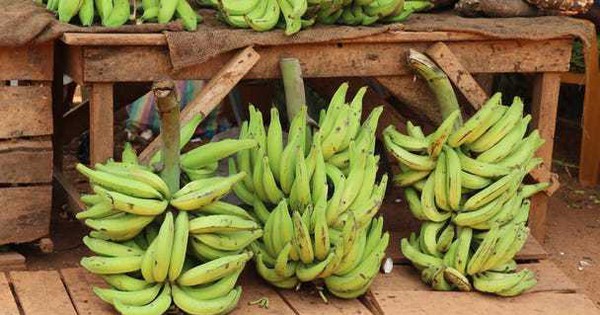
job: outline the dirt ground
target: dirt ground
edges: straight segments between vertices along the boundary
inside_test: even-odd
[[[574,144],[572,139],[579,139],[578,123],[568,119],[560,119],[557,125],[557,133],[555,141],[555,162],[553,166],[554,171],[560,175],[561,187],[551,198],[549,206],[547,236],[544,241],[544,246],[548,252],[552,261],[558,265],[561,270],[578,284],[583,290],[596,304],[600,309],[600,248],[600,192],[600,188],[586,189],[581,188],[577,182],[577,170],[578,152],[572,148],[580,148],[576,140]],[[80,258],[88,253],[87,249],[81,243],[82,236],[86,233],[86,229],[69,214],[64,208],[55,210],[52,225],[52,237],[55,243],[55,251],[51,254],[41,254],[37,248],[30,246],[20,246],[16,249],[27,256],[28,268],[32,270],[58,268],[77,265]],[[72,153],[64,165],[74,164],[75,158]],[[390,195],[386,197],[393,200],[399,196]]]

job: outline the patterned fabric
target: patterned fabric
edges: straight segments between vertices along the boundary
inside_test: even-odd
[[[156,99],[152,92],[149,92],[132,103],[127,106],[128,117],[126,127],[130,132],[140,132],[149,129],[155,134],[159,133],[160,129],[160,121],[155,105]],[[204,85],[204,81],[199,81],[190,80],[186,81],[176,81],[177,94],[180,99],[180,104],[182,109],[199,94]],[[219,128],[218,119],[220,108],[220,106],[207,117],[206,117],[195,133],[203,138],[210,138],[224,127],[228,129],[228,124]]]

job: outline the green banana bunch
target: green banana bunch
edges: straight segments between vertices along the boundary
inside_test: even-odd
[[[405,189],[405,195],[409,209],[414,217],[422,221],[420,232],[402,240],[401,245],[402,252],[421,272],[422,280],[436,290],[480,291],[505,296],[519,295],[536,284],[535,275],[527,270],[517,272],[513,259],[526,242],[529,230],[526,226],[530,208],[529,197],[546,189],[550,183],[523,184],[526,175],[541,163],[541,159],[534,157],[536,151],[544,142],[536,129],[527,136],[527,129],[531,116],[523,114],[524,105],[520,98],[514,98],[511,106],[502,105],[502,94],[496,93],[471,117],[462,124],[459,110],[450,111],[446,108],[447,116],[435,132],[425,136],[420,128],[411,122],[407,123],[406,133],[402,133],[391,126],[384,130],[383,135],[386,148],[399,164],[400,173],[394,177],[394,182]],[[419,74],[428,77],[436,69],[422,62],[418,70]],[[438,89],[438,94],[453,93],[452,89],[440,83],[429,85]]]
[[[82,26],[92,26],[97,15],[102,25],[108,27],[118,27],[127,23],[131,17],[131,7],[130,0],[48,0],[46,6],[47,9],[56,13],[61,22],[70,23],[76,15],[79,17],[79,21]],[[202,17],[196,13],[187,0],[142,0],[143,15],[138,19],[137,23],[150,22],[168,23],[176,18],[181,19],[184,28],[189,31],[195,31],[198,23],[201,22]]]
[[[241,201],[252,207],[252,214],[262,228],[262,234],[257,238],[251,237],[252,230],[258,228],[255,222],[244,218],[229,221],[227,225],[249,238],[258,274],[277,288],[294,288],[301,282],[322,281],[331,293],[342,298],[354,298],[365,293],[377,274],[389,242],[389,234],[383,232],[383,218],[374,218],[382,203],[387,185],[387,174],[377,181],[378,156],[374,154],[375,132],[382,109],[376,107],[361,124],[362,101],[367,89],[363,88],[346,104],[347,84],[342,84],[333,96],[328,109],[322,115],[318,130],[312,130],[307,123],[307,109],[304,105],[290,123],[286,142],[277,109],[271,108],[270,122],[265,126],[261,112],[250,106],[250,120],[241,125],[239,141],[255,141],[257,146],[236,152],[236,158],[229,160],[230,173],[234,174],[239,170],[249,173],[246,178],[235,183],[233,189]],[[215,254],[207,251],[202,244],[196,244],[198,254],[208,256]],[[234,254],[239,248],[223,246],[218,250]],[[196,218],[201,231],[206,224],[200,224],[204,217]],[[215,226],[208,226],[208,234]]]
[[[230,192],[233,186],[242,181],[245,176],[244,172],[225,177],[214,176],[219,161],[242,150],[248,150],[257,146],[257,141],[249,139],[213,142],[182,154],[180,162],[186,176],[192,180],[176,191],[171,191],[161,177],[153,172],[154,168],[139,164],[137,153],[129,143],[125,144],[120,163],[111,160],[104,164],[96,164],[93,169],[80,164],[76,168],[88,178],[94,193],[81,196],[88,209],[77,214],[77,218],[84,221],[92,230],[82,241],[96,256],[84,257],[80,264],[90,272],[101,275],[110,288],[93,288],[94,293],[123,314],[163,314],[174,304],[184,311],[195,314],[220,314],[231,311],[238,303],[242,288],[235,285],[246,263],[255,254],[245,249],[252,243],[263,236],[263,232],[257,219],[241,207],[218,200]],[[189,141],[202,118],[198,115],[182,127],[180,149]],[[154,166],[161,163],[161,155],[149,162]],[[207,170],[201,178],[193,178],[201,170]]]

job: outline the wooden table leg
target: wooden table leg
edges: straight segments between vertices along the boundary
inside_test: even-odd
[[[98,163],[102,163],[113,156],[114,144],[114,120],[113,97],[113,83],[95,83],[91,84],[90,95],[90,161],[91,165]]]
[[[560,73],[544,73],[540,74],[536,74],[534,84],[534,92],[532,106],[533,126],[538,129],[542,138],[547,142],[538,150],[537,155],[543,159],[543,164],[539,172],[539,180],[544,181],[549,181],[551,177],[552,158],[554,139],[560,84]],[[544,239],[546,226],[545,225],[548,202],[548,196],[544,193],[539,193],[532,197],[532,207],[529,220],[529,224],[533,236],[537,238],[541,243]]]
[[[600,69],[598,58],[598,52],[596,38],[592,36],[589,50],[585,58],[586,67],[585,86],[586,84],[583,108],[583,115],[582,138],[581,142],[579,179],[581,184],[585,186],[594,186],[598,184],[600,168],[600,128],[597,127],[600,122],[600,107],[598,103],[600,100]]]

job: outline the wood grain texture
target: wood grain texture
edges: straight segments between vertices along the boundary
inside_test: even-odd
[[[485,310],[485,314],[492,315],[519,314],[534,314],[557,315],[567,314],[574,315],[583,315],[600,314],[600,312],[593,302],[583,294],[566,294],[550,292],[528,293],[512,298],[505,298],[475,293],[451,292],[409,291],[400,292],[387,290],[373,293],[384,314],[396,314],[400,312],[404,314],[448,314],[448,315],[473,313],[473,310]]]
[[[421,281],[419,270],[410,265],[395,265],[391,274],[380,274],[373,283],[370,290],[372,295],[382,291],[396,291],[400,292],[407,291],[428,291],[435,295],[432,289]],[[578,286],[570,279],[552,262],[547,260],[539,262],[519,264],[519,270],[524,269],[528,269],[535,272],[539,283],[534,287],[527,293],[540,292],[573,293],[579,291]]]
[[[20,315],[19,309],[12,293],[7,279],[4,273],[0,273],[0,313],[3,315]]]
[[[600,125],[600,106],[597,105],[600,101],[600,69],[598,58],[597,38],[592,36],[589,48],[584,51],[587,51],[586,60],[585,88],[583,111],[583,128],[581,143],[579,179],[582,184],[586,186],[593,186],[597,185],[600,174],[600,128],[597,127]]]
[[[17,252],[10,251],[8,252],[0,253],[0,272],[5,271],[9,271],[22,270],[26,269],[26,260],[24,256]]]
[[[249,268],[242,276],[240,281],[243,291],[242,296],[236,309],[229,314],[234,315],[257,314],[271,315],[269,314],[276,315],[296,314],[290,307],[277,292],[274,288],[267,283],[258,276],[253,268]],[[265,309],[261,308],[257,305],[252,305],[248,304],[262,298],[267,298],[269,301],[269,308]]]
[[[449,49],[447,45],[441,42],[438,42],[427,49],[426,54],[435,61],[438,66],[444,71],[450,80],[455,86],[462,93],[472,106],[476,109],[480,108],[488,98],[487,93],[482,89],[474,78],[462,64],[458,57]]]
[[[51,207],[52,189],[51,185],[46,185],[42,186],[5,188],[0,188],[0,202],[6,211],[0,211],[0,245],[12,243],[20,243],[33,241],[49,234]]]
[[[49,135],[53,133],[52,118],[52,98],[50,85],[42,86],[4,86],[0,87],[0,138],[10,138],[26,136],[34,136]]]
[[[90,159],[91,165],[98,163],[103,163],[109,158],[113,157],[114,145],[114,120],[113,97],[113,84],[109,83],[96,83],[91,85],[90,98]]]
[[[315,290],[310,291],[306,290],[295,291],[293,290],[280,290],[279,293],[295,311],[297,314],[308,315],[315,315],[328,314],[326,315],[372,314],[358,299],[344,300],[329,295],[328,297],[329,303],[325,304],[321,298]]]
[[[560,73],[546,73],[536,75],[534,82],[534,89],[532,101],[532,127],[538,129],[541,137],[545,140],[544,145],[537,151],[537,155],[543,159],[543,164],[536,170],[539,181],[549,181],[551,178],[551,169],[554,140],[560,85]],[[548,198],[547,194],[539,193],[532,197],[532,207],[529,219],[529,224],[532,235],[538,239],[543,240],[545,235]]]
[[[2,66],[2,70],[0,73],[0,80],[23,80],[46,81],[52,81],[53,75],[53,65],[54,43],[51,41],[42,45],[32,46],[10,47],[4,47],[0,48],[0,63]]]
[[[53,158],[52,141],[45,138],[43,139],[20,139],[4,141],[0,141],[0,179],[0,183],[50,183],[52,180],[52,168]]]
[[[398,76],[376,77],[377,82],[383,86],[391,95],[414,112],[419,113],[431,121],[439,124],[442,120],[439,111],[436,98],[431,92],[425,81],[414,75],[408,74],[409,75]]]
[[[67,268],[60,271],[62,275],[65,284],[78,315],[111,315],[116,314],[111,305],[103,301],[94,294],[92,290],[92,286],[98,286],[105,287],[107,286],[99,276],[92,274],[81,268]]]
[[[58,272],[56,271],[19,271],[8,274],[14,287],[16,295],[25,314],[32,315],[61,314],[62,315],[77,314],[65,289]]]
[[[182,126],[196,114],[200,114],[205,117],[219,104],[258,61],[260,57],[253,48],[249,47],[239,52],[235,57],[228,61],[216,75],[204,86],[200,92],[194,99],[190,101],[182,111],[180,121]],[[156,137],[140,154],[140,162],[146,162],[159,150],[162,145],[160,137]]]
[[[431,42],[413,42],[409,43],[386,42],[382,43],[325,43],[306,45],[290,45],[255,47],[261,59],[245,78],[280,78],[279,60],[284,57],[301,59],[303,77],[335,77],[351,75],[356,76],[383,76],[402,75],[411,73],[407,65],[401,61],[409,48],[425,51]],[[135,47],[123,46],[101,47],[92,46],[85,47],[82,57],[84,72],[84,82],[151,81],[168,77],[175,79],[209,79],[219,72],[221,66],[234,56],[235,52],[222,54],[202,64],[184,69],[176,73],[171,73],[168,50],[163,46],[139,46]],[[472,73],[487,73],[568,71],[571,41],[566,38],[547,41],[524,41],[508,40],[449,42],[448,46],[460,59],[467,70]]]

